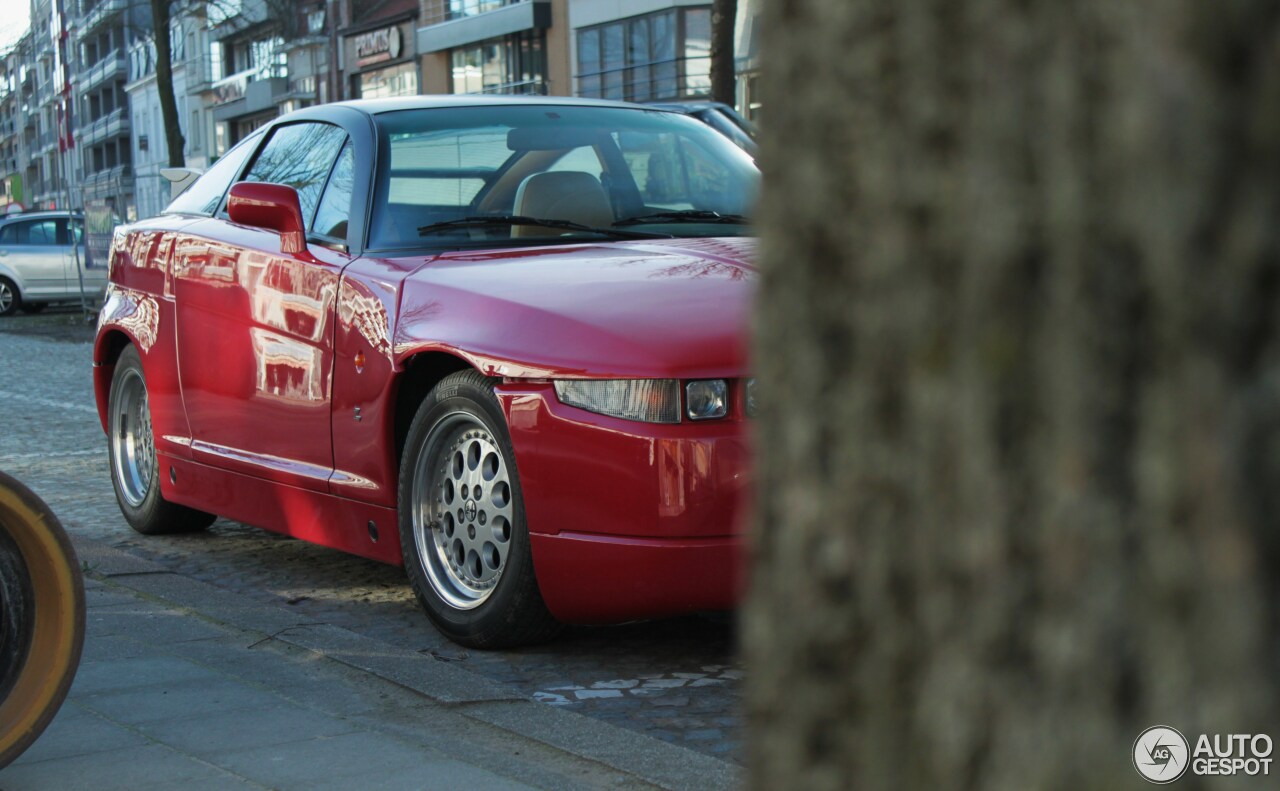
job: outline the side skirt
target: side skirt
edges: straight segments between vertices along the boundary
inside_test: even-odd
[[[403,565],[398,528],[397,510],[295,487],[213,467],[186,459],[160,454],[158,459],[162,494],[167,500],[302,540],[393,565]]]

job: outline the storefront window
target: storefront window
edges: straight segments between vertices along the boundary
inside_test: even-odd
[[[418,77],[416,64],[406,63],[399,65],[359,74],[359,98],[379,98],[416,95],[418,91]]]
[[[709,95],[710,89],[710,7],[695,7],[640,16],[577,31],[578,91],[580,96],[635,101],[647,101]]]
[[[540,94],[545,92],[545,54],[544,37],[541,31],[532,31],[491,40],[469,47],[452,50],[452,93],[459,94],[494,93],[523,94]]]

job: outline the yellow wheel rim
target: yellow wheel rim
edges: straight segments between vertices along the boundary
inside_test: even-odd
[[[0,529],[13,541],[26,568],[33,605],[33,623],[21,625],[31,633],[25,660],[21,659],[13,684],[0,706],[0,769],[13,761],[42,733],[61,705],[74,678],[83,645],[85,618],[83,582],[74,551],[61,525],[48,506],[21,483],[0,472]]]

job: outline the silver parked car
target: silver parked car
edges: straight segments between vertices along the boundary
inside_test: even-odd
[[[0,316],[9,315],[20,309],[26,312],[38,312],[51,302],[79,300],[83,281],[84,295],[93,300],[98,299],[105,289],[107,274],[104,262],[86,266],[83,219],[65,211],[45,211],[0,217]],[[75,233],[76,247],[71,246],[71,233]]]

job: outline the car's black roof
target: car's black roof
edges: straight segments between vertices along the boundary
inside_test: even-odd
[[[603,107],[654,110],[659,108],[617,101],[555,96],[494,95],[439,95],[353,100],[324,105],[326,107],[349,107],[371,115],[404,110],[480,106],[503,106],[521,105]]]

